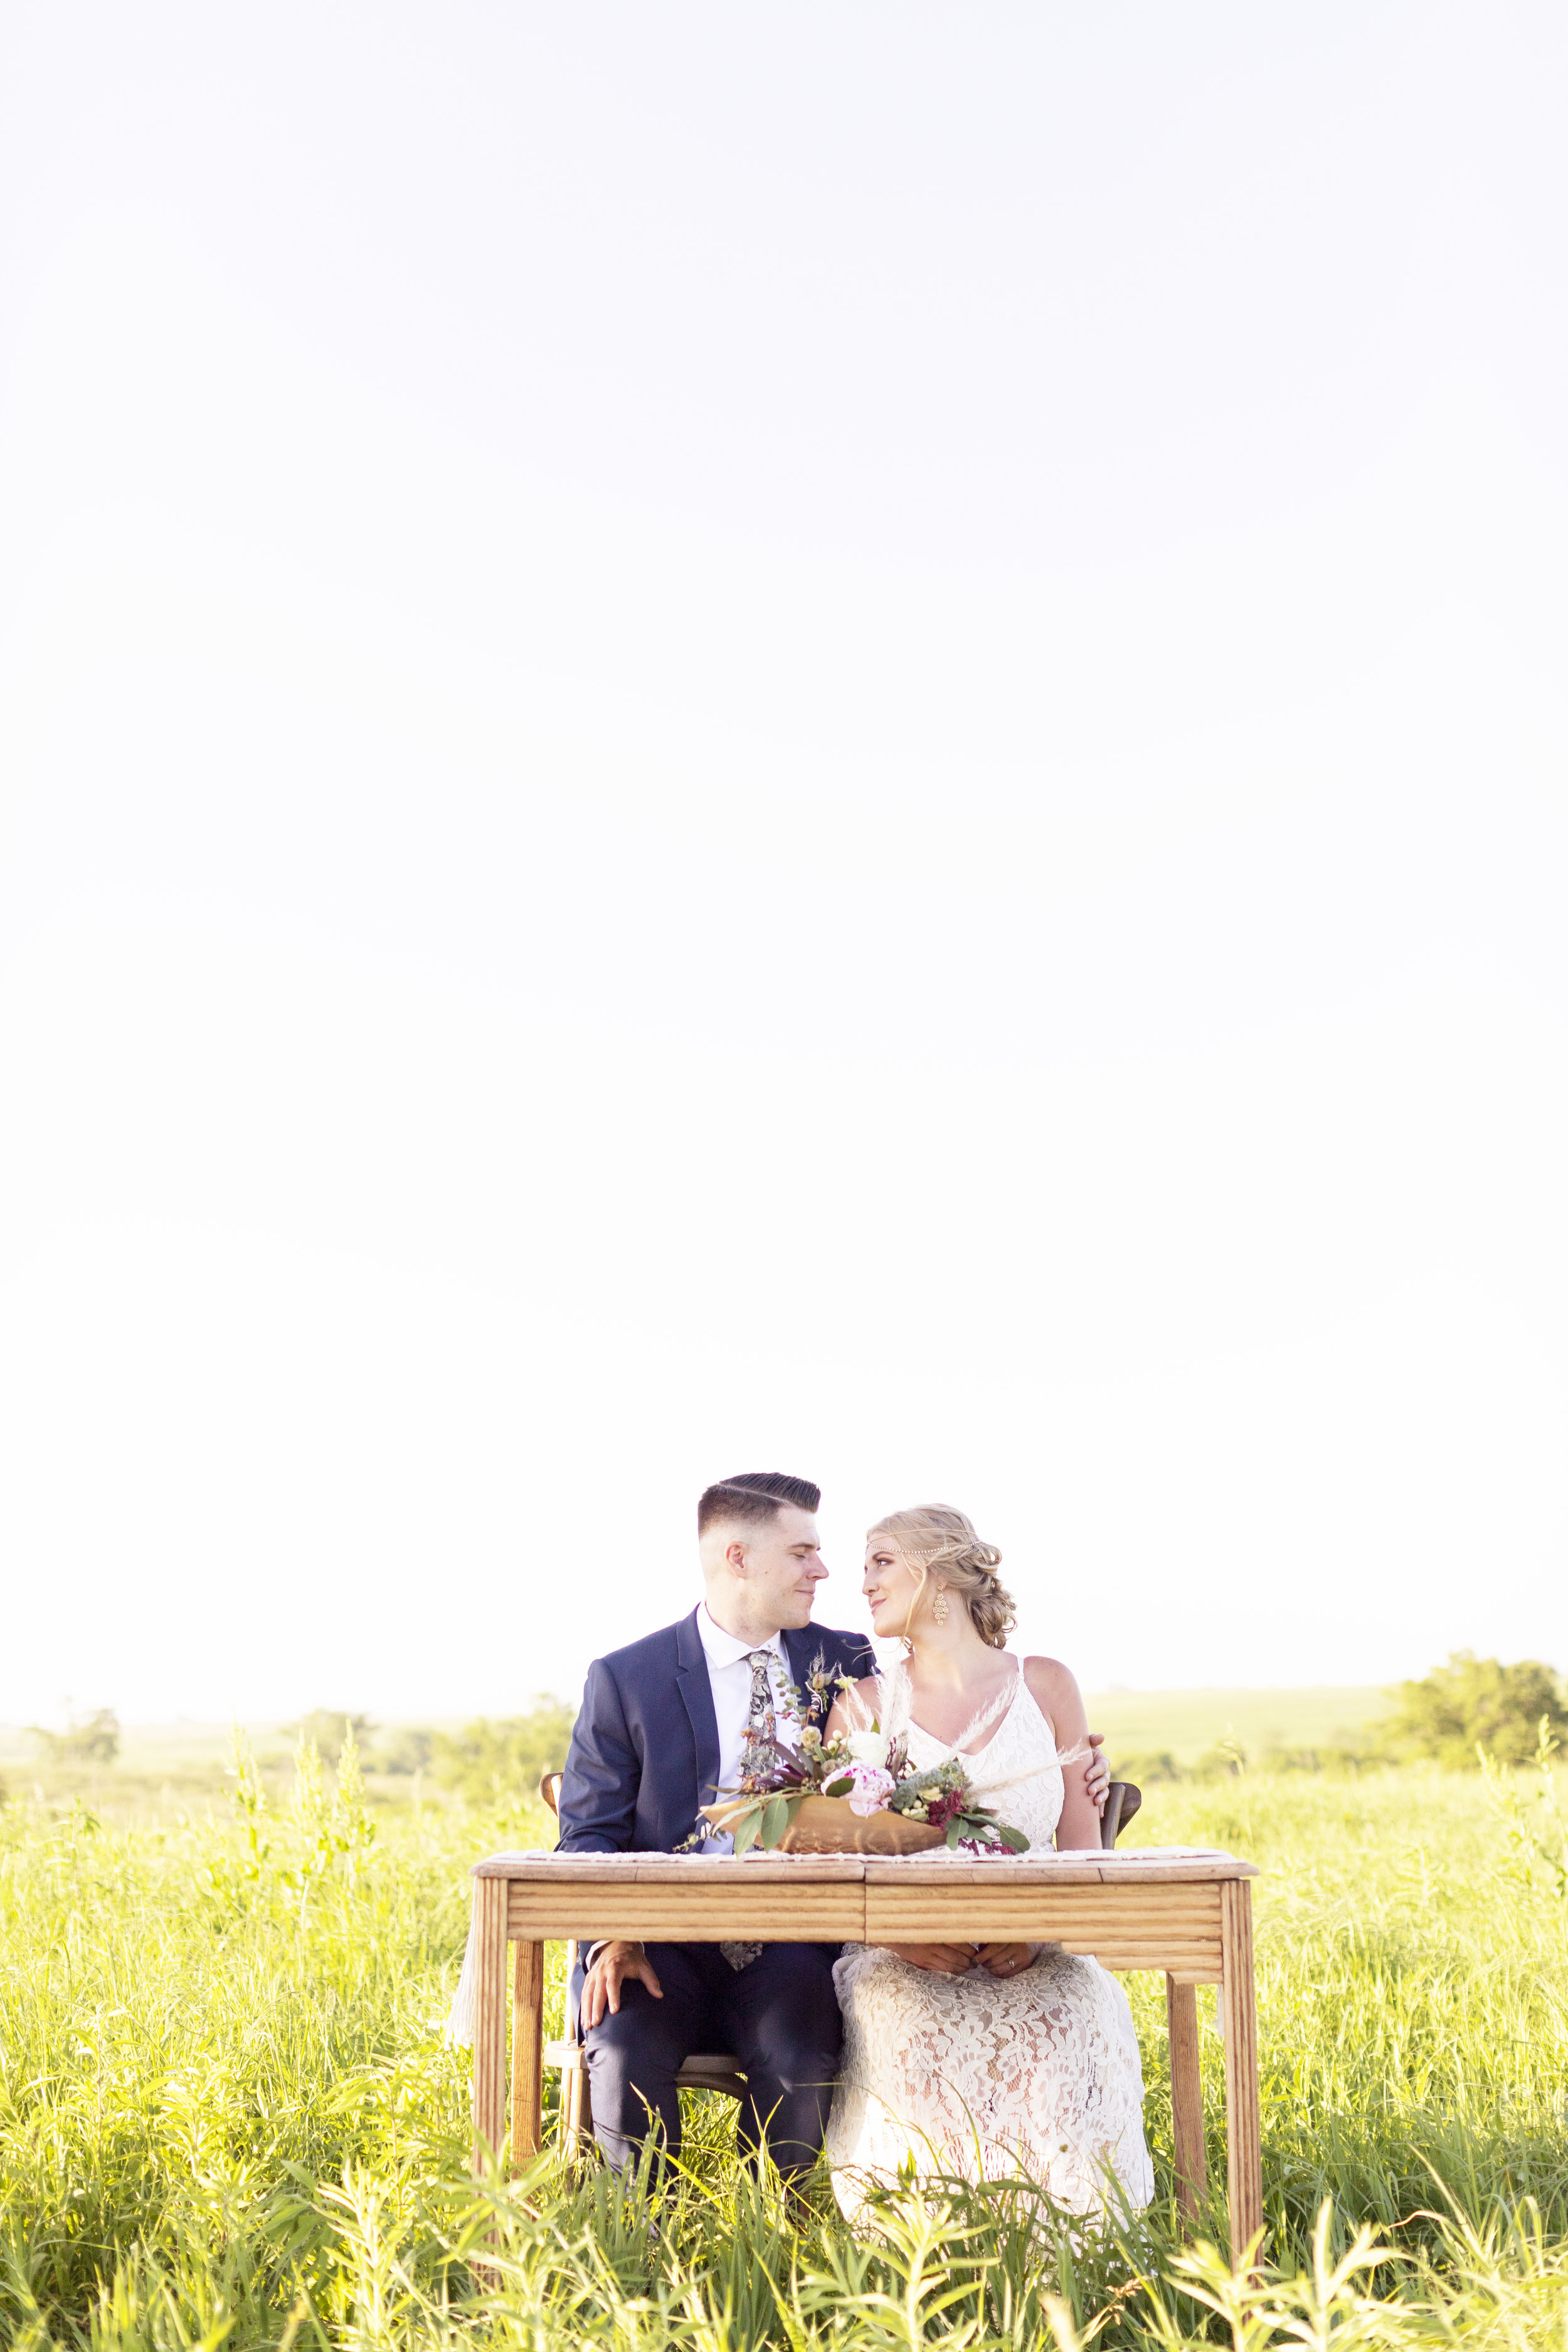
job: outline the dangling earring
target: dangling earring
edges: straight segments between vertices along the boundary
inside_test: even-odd
[[[945,1625],[949,1613],[946,1587],[940,1585],[932,1603],[931,1612],[933,1622],[940,1627]]]

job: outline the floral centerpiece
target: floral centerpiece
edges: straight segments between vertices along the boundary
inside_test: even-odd
[[[739,1785],[702,1810],[706,1825],[696,1833],[732,1832],[736,1856],[751,1850],[913,1852],[937,1847],[982,1853],[1023,1853],[1030,1841],[977,1801],[968,1777],[956,1756],[923,1771],[910,1769],[904,1735],[885,1733],[875,1719],[826,1738],[816,1719],[829,1699],[825,1676],[811,1676],[809,1701],[787,1687],[781,1719],[796,1732],[794,1740],[780,1738],[778,1723],[770,1717],[764,1737],[753,1740]],[[839,1685],[860,1715],[867,1713],[853,1683],[840,1676]]]

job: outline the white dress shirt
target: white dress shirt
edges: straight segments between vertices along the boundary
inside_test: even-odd
[[[751,1705],[752,1670],[747,1661],[754,1648],[770,1652],[769,1680],[776,1716],[790,1673],[779,1632],[765,1643],[747,1643],[722,1629],[710,1615],[704,1601],[697,1612],[697,1626],[707,1664],[718,1732],[719,1752],[718,1789],[733,1790],[739,1780]],[[732,1838],[728,1834],[708,1838],[700,1851],[722,1854],[732,1850]]]

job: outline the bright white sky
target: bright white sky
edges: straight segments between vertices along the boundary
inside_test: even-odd
[[[5,390],[0,428],[0,1105],[1,1720],[109,1703],[129,1718],[351,1705],[384,1716],[505,1711],[690,1604],[693,1498],[711,1475],[778,1465],[824,1482],[830,1622],[856,1625],[862,1530],[891,1506],[956,1500],[1005,1550],[1029,1645],[1066,1656],[1088,1686],[1384,1680],[1462,1645],[1568,1660],[1568,17],[1558,5],[928,5],[922,0],[200,3],[12,0],[0,82]]]

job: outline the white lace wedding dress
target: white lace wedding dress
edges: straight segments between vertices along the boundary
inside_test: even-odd
[[[1125,1993],[1098,1962],[1044,1945],[1027,1970],[1006,1979],[978,1971],[955,1978],[920,1969],[877,1947],[849,1946],[834,1970],[845,2026],[844,2059],[826,2139],[837,2201],[853,2221],[872,2179],[890,2184],[911,2154],[917,2173],[939,2170],[994,2179],[1026,2173],[1065,2207],[1084,2214],[1102,2205],[1109,2165],[1131,2207],[1142,2208],[1152,2195],[1152,2170],[1142,2128],[1142,2080],[1139,2049]],[[907,1730],[910,1762],[923,1770],[958,1753],[978,1797],[1041,1851],[1050,1848],[1063,1801],[1063,1780],[1052,1731],[1024,1681],[1020,1659],[1016,1689],[994,1737],[973,1755],[937,1740],[909,1719],[909,1680],[900,1664],[885,1680],[880,1722],[888,1731]]]

